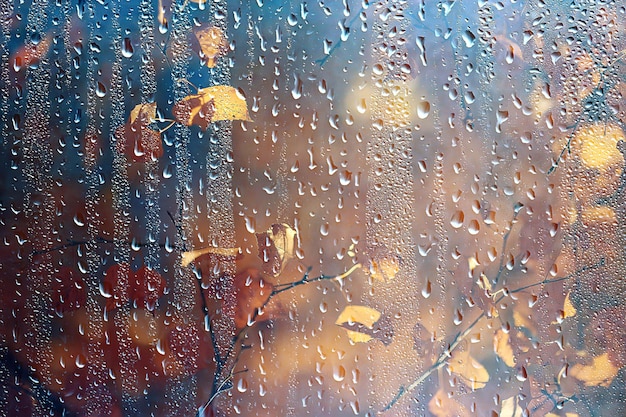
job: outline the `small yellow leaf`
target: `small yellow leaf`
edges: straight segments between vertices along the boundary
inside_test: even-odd
[[[284,268],[286,263],[295,256],[298,237],[297,231],[287,224],[274,224],[265,232],[256,234],[259,251],[258,257],[263,261],[263,270],[268,274],[275,276],[279,275]]]
[[[455,351],[448,363],[448,367],[451,372],[461,377],[464,382],[473,389],[480,389],[485,387],[490,377],[488,372],[485,367],[472,357],[468,351]]]
[[[375,245],[366,247],[366,252],[368,256],[368,262],[364,272],[368,273],[374,280],[385,282],[388,282],[394,279],[396,275],[400,270],[400,259],[398,255],[383,245]]]
[[[400,269],[397,260],[393,258],[385,258],[377,260],[371,260],[369,266],[369,270],[370,274],[373,279],[381,281],[386,282],[393,280]]]
[[[570,371],[570,375],[581,381],[587,386],[609,386],[617,374],[620,369],[616,367],[610,362],[608,352],[601,355],[594,357],[591,364],[587,365],[579,364],[574,365]]]
[[[501,330],[499,330],[495,333],[493,342],[494,346],[494,350],[507,366],[513,368],[516,364],[516,360],[510,342],[509,338],[509,334]]]
[[[491,282],[488,278],[484,273],[481,273],[481,274],[478,281],[477,282],[478,286],[483,290],[487,291],[487,295],[491,295],[492,286]]]
[[[501,405],[501,409],[499,417],[522,417],[522,407],[518,403],[518,396],[513,396],[506,399],[502,400]]]
[[[143,117],[146,123],[149,123],[156,119],[156,103],[142,103],[135,106],[131,111],[129,119],[129,123],[135,123],[136,119],[142,120]]]
[[[572,317],[576,315],[577,312],[574,306],[571,301],[570,294],[571,296],[571,292],[568,292],[564,304],[563,312],[564,310],[564,318]]]
[[[469,270],[473,272],[473,271],[476,267],[480,265],[480,264],[476,258],[476,257],[473,256],[468,259]]]
[[[203,255],[208,254],[212,254],[224,256],[231,256],[236,257],[240,252],[240,248],[225,248],[210,247],[191,251],[182,252],[181,257],[181,266],[186,267],[197,258]]]
[[[334,323],[346,329],[349,339],[356,343],[363,342],[368,342],[373,338],[377,339],[386,345],[392,342],[393,330],[391,321],[377,310],[366,306],[356,305],[347,305]]]
[[[381,317],[381,313],[377,310],[366,306],[356,305],[347,305],[334,323],[340,325],[344,323],[360,323],[371,329],[376,321]]]

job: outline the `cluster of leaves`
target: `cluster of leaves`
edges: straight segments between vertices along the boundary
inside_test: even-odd
[[[196,125],[205,130],[213,123],[220,121],[236,120],[251,121],[248,111],[244,93],[238,89],[227,85],[217,85],[204,88],[198,88],[196,92],[185,97],[174,104],[171,110],[174,120],[157,117],[156,103],[141,103],[136,105],[131,112],[126,124],[118,128],[116,132],[117,142],[117,151],[124,154],[134,162],[145,162],[159,159],[163,154],[161,134],[175,123],[179,123],[188,126]],[[215,67],[217,60],[228,51],[225,33],[217,26],[207,26],[195,32],[201,49],[200,58],[210,68]],[[154,122],[170,122],[163,130],[156,127]]]

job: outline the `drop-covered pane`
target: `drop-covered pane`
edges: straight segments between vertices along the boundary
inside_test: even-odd
[[[206,0],[38,1],[8,1],[0,6],[1,177],[0,404],[6,415],[131,416],[557,416],[625,415],[626,320],[624,268],[625,131],[626,9],[621,2],[501,1],[210,1]]]

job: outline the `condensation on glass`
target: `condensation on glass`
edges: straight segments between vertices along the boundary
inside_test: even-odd
[[[0,289],[0,404],[6,415],[135,416],[412,416],[498,415],[502,417],[623,415],[625,411],[626,317],[624,272],[625,152],[626,7],[618,1],[307,1],[37,0],[31,2],[5,1],[0,6],[1,96]]]

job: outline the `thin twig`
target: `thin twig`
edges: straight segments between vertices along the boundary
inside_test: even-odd
[[[438,358],[433,365],[432,365],[414,381],[407,387],[401,386],[398,392],[394,397],[381,411],[387,411],[400,400],[403,396],[412,391],[424,382],[431,374],[445,365],[455,349],[481,320],[486,316],[486,312],[482,311],[472,323],[464,330],[456,334],[451,344]],[[500,296],[493,303],[497,304],[505,298],[512,294],[524,291],[531,288],[548,284],[565,281],[586,271],[600,267],[606,263],[603,257],[600,261],[590,266],[585,266],[576,271],[561,278],[547,279],[512,290],[511,290]]]
[[[264,302],[261,307],[257,308],[251,318],[245,326],[236,332],[226,353],[218,362],[219,373],[217,370],[214,376],[214,386],[219,388],[213,389],[212,398],[221,392],[220,387],[223,387],[225,380],[217,384],[221,376],[221,372],[227,363],[232,362],[229,369],[229,375],[232,373],[241,353],[247,347],[242,343],[242,338],[256,322],[257,318],[273,298],[279,294],[302,285],[323,281],[338,280],[343,280],[363,265],[357,263],[343,273],[336,275],[320,275],[313,278],[309,278],[311,267],[308,268],[300,280],[276,286],[272,291]],[[207,402],[208,405],[212,399]]]

